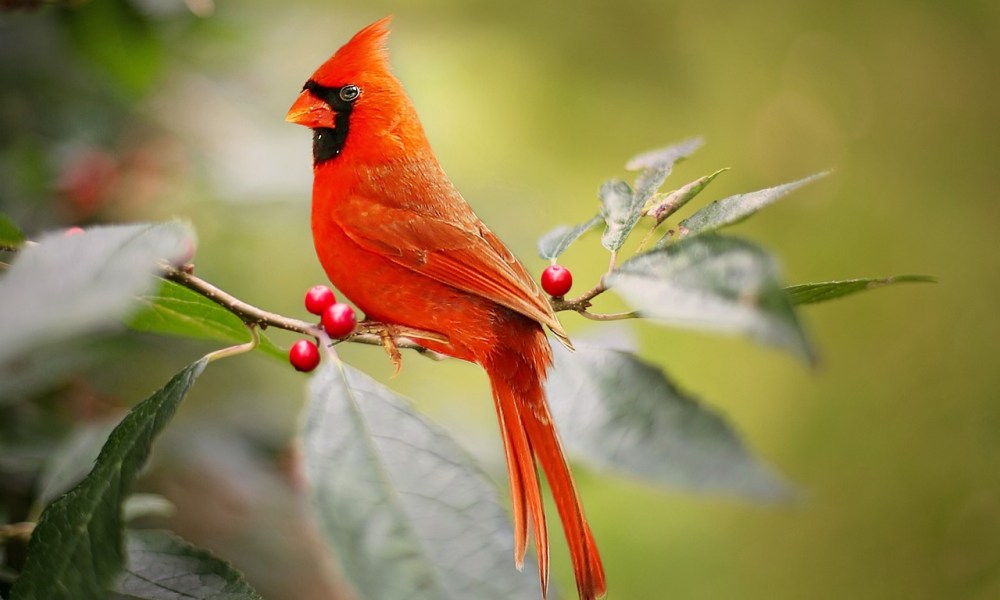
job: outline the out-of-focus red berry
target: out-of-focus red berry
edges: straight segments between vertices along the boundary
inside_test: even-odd
[[[68,237],[73,236],[84,234],[86,230],[76,226],[67,228],[64,232],[64,236]]]

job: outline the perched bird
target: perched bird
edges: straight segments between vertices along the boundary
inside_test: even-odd
[[[287,120],[313,129],[314,183],[312,201],[312,232],[317,255],[331,282],[373,321],[427,331],[438,337],[420,342],[436,352],[482,365],[490,380],[506,457],[513,508],[516,565],[521,568],[532,529],[540,568],[542,596],[546,596],[549,571],[548,536],[536,460],[545,472],[565,531],[580,599],[603,597],[606,587],[602,563],[559,440],[542,387],[553,356],[542,325],[569,347],[569,341],[543,292],[508,248],[484,225],[444,173],[429,144],[412,103],[389,67],[386,47],[389,17],[362,29],[311,76],[286,116]]]

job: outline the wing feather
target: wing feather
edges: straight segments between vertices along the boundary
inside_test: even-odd
[[[416,211],[413,207],[388,206],[358,195],[353,195],[336,202],[331,216],[354,242],[403,266],[458,289],[484,297],[548,326],[563,343],[568,345],[568,339],[544,295],[521,264],[498,238],[469,210],[470,218],[444,220],[441,216]]]

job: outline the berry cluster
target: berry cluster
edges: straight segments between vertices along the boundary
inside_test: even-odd
[[[331,337],[341,339],[350,336],[356,325],[356,317],[353,308],[348,304],[337,302],[333,291],[328,286],[318,285],[307,290],[304,300],[306,310],[315,315],[320,316],[322,327]],[[309,340],[298,340],[291,348],[289,352],[289,360],[294,368],[299,371],[306,372],[314,370],[320,362],[320,355],[316,344]]]

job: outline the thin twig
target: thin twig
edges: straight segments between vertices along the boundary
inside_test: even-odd
[[[188,267],[180,268],[164,264],[162,274],[165,278],[181,285],[211,300],[236,315],[249,326],[257,326],[263,329],[269,327],[300,333],[319,338],[321,334],[318,326],[310,323],[263,310],[244,302],[193,274]],[[447,343],[447,339],[435,333],[401,326],[389,325],[371,321],[365,321],[358,324],[357,331],[344,341],[383,347],[383,338],[378,332],[390,328],[397,337],[396,342],[398,347],[414,350],[432,359],[439,359],[443,356],[412,340],[421,339]]]
[[[635,311],[602,314],[598,313],[591,313],[585,310],[577,311],[580,315],[588,319],[596,321],[608,321],[630,319],[635,318],[639,318],[639,312]]]

